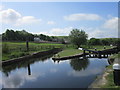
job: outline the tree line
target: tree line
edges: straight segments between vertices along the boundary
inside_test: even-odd
[[[120,46],[120,38],[92,38],[88,39],[88,34],[86,34],[86,32],[84,30],[74,29],[70,32],[69,36],[70,40],[70,41],[78,47],[78,48],[82,46],[80,45],[109,45]]]
[[[99,38],[101,39],[95,38],[90,38],[92,39],[88,40],[88,45],[120,45],[120,39],[118,38]]]
[[[79,45],[112,45],[110,44],[115,45],[120,45],[120,39],[118,38],[92,38],[88,39],[88,34],[86,34],[86,32],[84,30],[74,29],[70,32],[69,36],[50,36],[42,34],[33,34],[28,32],[24,30],[20,31],[16,31],[7,29],[5,33],[2,34],[2,40],[5,41],[24,41],[28,40],[30,41],[34,41],[34,38],[37,37],[41,39],[41,40],[55,42],[60,42],[64,44],[67,43],[72,43],[79,47],[81,46]]]
[[[53,36],[49,36],[42,34],[37,35],[39,34],[33,34],[28,32],[24,30],[20,31],[16,31],[7,29],[4,34],[3,32],[2,35],[2,41],[24,41],[29,40],[30,41],[34,41],[35,36],[36,37],[41,39],[41,40],[55,42],[59,42],[64,43],[64,40],[61,38],[60,38]]]

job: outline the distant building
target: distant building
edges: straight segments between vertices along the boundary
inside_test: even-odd
[[[114,45],[110,44],[111,47]]]
[[[40,38],[36,37],[34,39],[35,42],[38,42],[42,41]]]

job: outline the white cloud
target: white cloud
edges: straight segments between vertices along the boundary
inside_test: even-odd
[[[12,9],[8,9],[6,10],[2,10],[0,13],[0,18],[1,16],[2,20],[0,20],[2,23],[8,24],[21,25],[30,24],[34,23],[38,23],[38,22],[42,20],[40,19],[36,19],[35,17],[31,16],[23,16],[18,12]]]
[[[89,37],[90,38],[94,38],[92,37],[97,38],[105,37],[105,32],[101,30],[95,30],[93,31],[88,33]]]
[[[104,23],[103,28],[108,29],[114,30],[118,30],[118,17],[112,17],[112,18],[108,20]]]
[[[85,31],[88,35],[88,39],[93,38],[111,38],[109,37],[113,38],[111,37],[116,38],[118,37],[118,31],[116,30],[117,31],[106,29],[104,29],[100,27],[95,28],[91,27],[80,27],[78,29],[82,30],[80,29],[84,30],[85,30]],[[37,32],[39,33],[35,32],[37,33],[30,32],[34,34],[43,34],[51,36],[68,36],[71,30],[75,28],[71,27],[66,27],[64,28],[55,28],[51,29],[48,31],[46,31],[46,30],[42,32]]]
[[[0,5],[0,11],[3,10],[4,6],[2,5]]]
[[[68,27],[64,28],[54,28],[48,31],[49,32],[44,31],[46,32],[42,32],[34,33],[35,34],[43,34],[51,36],[64,36],[69,35],[70,31],[74,28],[72,27]],[[31,31],[31,33],[32,33],[32,32]]]
[[[56,24],[55,23],[54,21],[48,21],[47,24],[52,25]]]
[[[83,70],[80,71],[82,72],[74,71],[75,70],[68,72],[68,76],[81,77],[86,76],[100,74],[98,73],[102,72],[102,69],[100,68],[94,68],[92,69],[88,69],[86,72]]]
[[[118,36],[118,17],[113,17],[109,15],[109,19],[105,21],[102,25],[102,26],[95,28],[91,28],[90,32],[89,30],[88,32],[89,38],[93,38],[91,37],[98,38],[111,38],[109,37],[113,38],[117,38]]]
[[[79,13],[77,14],[72,14],[68,16],[64,16],[64,19],[70,21],[74,21],[87,20],[100,20],[101,18],[99,15],[95,14],[89,14]]]
[[[21,18],[21,14],[12,9],[6,9],[8,10],[4,10],[0,12],[0,16],[2,17],[2,22],[7,24],[10,23],[16,23],[19,18]]]
[[[88,32],[89,39],[92,38],[117,38],[118,36],[118,31],[116,30],[117,31],[112,30],[108,30],[100,28],[95,29],[94,27],[93,30],[93,31]]]
[[[66,28],[54,28],[49,32],[51,33],[58,36],[61,35],[68,35],[73,28],[72,27],[68,27]]]
[[[38,23],[42,20],[40,19],[36,19],[35,17],[31,16],[25,16],[23,17],[19,19],[18,18],[18,23],[15,24],[19,26],[20,25],[29,24]]]

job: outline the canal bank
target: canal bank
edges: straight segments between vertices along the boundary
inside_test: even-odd
[[[116,86],[114,82],[114,79],[113,70],[114,72],[113,68],[113,64],[118,63],[120,63],[119,57],[118,56],[114,57],[112,57],[114,56],[110,57],[109,56],[108,61],[110,65],[107,67],[106,68],[104,72],[96,78],[96,80],[88,87],[91,88],[119,88],[120,90],[120,86]]]
[[[57,53],[63,49],[60,48],[56,48],[46,51],[39,52],[28,55],[21,57],[17,58],[4,61],[2,61],[2,66],[9,65],[15,63],[19,63],[17,62],[24,61],[25,60],[34,58],[39,57],[39,58],[44,56]]]

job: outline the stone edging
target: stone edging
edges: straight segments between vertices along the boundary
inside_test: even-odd
[[[98,88],[103,85],[104,85],[106,81],[105,76],[109,73],[105,73],[109,70],[106,68],[105,69],[102,73],[102,74],[97,76],[97,77],[93,82],[88,88]],[[114,63],[115,58],[108,58],[108,61],[110,65]]]
[[[21,61],[33,58],[38,57],[42,57],[50,54],[54,54],[62,50],[62,49],[59,48],[56,48],[46,51],[39,52],[31,54],[32,55],[28,55],[21,57],[17,58],[4,61],[2,61],[2,65],[9,65],[13,63],[17,63]]]

